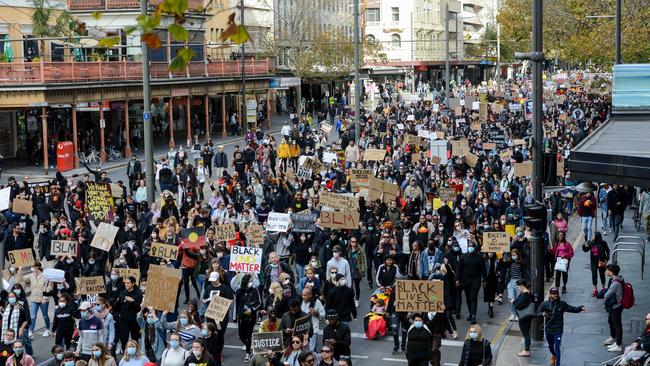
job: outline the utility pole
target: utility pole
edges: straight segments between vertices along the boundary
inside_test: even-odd
[[[354,0],[354,9],[353,13],[354,17],[354,28],[353,32],[354,42],[354,66],[355,88],[355,113],[354,117],[355,135],[355,141],[359,142],[360,134],[360,126],[359,122],[360,116],[360,104],[361,100],[360,96],[361,92],[360,79],[360,38],[359,15],[359,0]]]
[[[445,67],[445,96],[444,101],[446,102],[449,97],[449,85],[450,71],[449,48],[449,0],[446,0],[445,7]]]
[[[145,179],[147,187],[147,200],[150,204],[154,202],[154,188],[155,184],[154,177],[154,166],[153,139],[151,121],[151,113],[150,108],[151,104],[150,87],[149,52],[148,46],[145,42],[141,42],[142,52],[143,86],[143,111],[144,133],[145,167]],[[141,15],[146,16],[148,11],[148,0],[140,0]]]
[[[246,84],[245,61],[245,42],[241,44],[241,72],[242,76],[241,91],[241,121],[243,121],[244,126],[248,126],[246,110],[247,106],[246,99]],[[244,27],[244,14],[245,10],[244,5],[244,0],[240,0],[240,24]],[[246,130],[247,129],[242,129],[242,131]]]
[[[622,0],[616,0],[615,26],[615,38],[616,36],[615,43],[615,64],[622,64],[621,49],[621,30],[622,4]]]
[[[496,23],[497,47],[496,52],[497,53],[496,58],[496,69],[495,78],[497,82],[497,84],[499,83],[501,70],[500,69],[501,65],[500,64],[501,60],[500,55],[500,45],[501,47],[500,40],[500,24]]]

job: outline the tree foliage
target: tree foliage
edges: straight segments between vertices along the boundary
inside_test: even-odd
[[[589,62],[597,66],[608,66],[613,63],[615,50],[615,24],[613,18],[586,18],[592,15],[613,15],[615,11],[615,0],[555,0],[553,1],[544,1],[543,23],[544,29],[544,49],[547,58],[557,57],[565,61],[585,64]],[[646,63],[650,60],[650,0],[624,0],[622,14],[622,52],[624,63],[638,62]],[[532,31],[532,0],[504,0],[501,10],[497,17],[498,21],[501,25],[501,38],[507,41],[501,44],[516,45],[518,51],[530,50]]]

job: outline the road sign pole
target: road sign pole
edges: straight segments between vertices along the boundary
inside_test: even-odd
[[[149,65],[149,49],[146,43],[142,41],[142,57],[143,79],[143,110],[145,163],[145,177],[147,189],[147,203],[154,203],[154,189],[155,185],[154,178],[154,167],[153,144],[153,140],[151,118],[150,74]],[[146,16],[148,11],[148,0],[140,0],[141,11],[141,15]]]

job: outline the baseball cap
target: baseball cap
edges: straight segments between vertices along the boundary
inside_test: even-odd
[[[219,278],[219,273],[217,272],[211,272],[208,280],[209,282],[213,282],[218,280]]]
[[[326,315],[326,320],[337,320],[339,319],[339,315],[337,311],[335,310],[329,310]]]
[[[549,294],[559,294],[559,292],[558,288],[554,287],[553,287],[549,289]]]
[[[84,301],[80,304],[79,309],[80,310],[86,310],[90,309],[91,305],[90,302],[86,301]]]

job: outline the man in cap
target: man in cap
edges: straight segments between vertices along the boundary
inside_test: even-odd
[[[350,356],[351,336],[351,332],[348,325],[340,322],[338,312],[335,310],[328,310],[327,312],[326,319],[328,323],[323,330],[323,344],[330,346],[333,350],[333,358],[338,359],[342,356]]]
[[[76,352],[80,358],[86,361],[90,359],[92,352],[92,348],[95,343],[102,342],[104,341],[104,333],[102,320],[95,316],[90,303],[91,302],[85,301],[79,305],[80,319],[78,327],[79,341],[78,339]]]
[[[334,282],[337,286],[329,290],[326,301],[326,310],[336,310],[341,321],[348,322],[357,317],[357,312],[356,305],[354,301],[354,291],[348,286],[344,275],[339,273],[335,275],[335,278]]]

